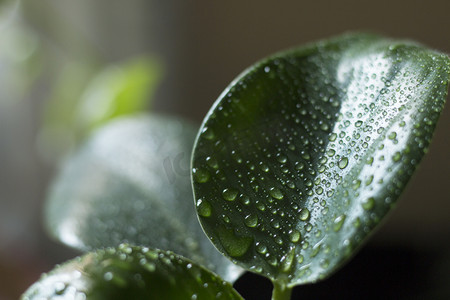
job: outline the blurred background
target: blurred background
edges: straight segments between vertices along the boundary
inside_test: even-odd
[[[0,299],[15,299],[44,272],[77,254],[48,239],[42,228],[41,211],[47,187],[61,159],[94,128],[116,116],[150,108],[157,112],[174,115],[199,123],[214,101],[233,78],[254,62],[274,52],[348,31],[370,30],[394,37],[413,39],[443,52],[450,53],[450,4],[449,0],[409,1],[276,1],[268,0],[249,1],[113,0],[0,0]],[[389,299],[443,299],[450,294],[450,194],[448,190],[450,179],[450,109],[448,104],[440,120],[433,143],[419,170],[410,183],[396,209],[370,242],[348,267],[352,270],[338,274],[318,287],[297,288],[293,295],[320,299],[360,296]],[[248,273],[236,285],[247,299],[265,299],[249,291],[248,283],[264,281]],[[329,294],[324,294],[323,284],[329,288]],[[345,294],[351,289],[357,294]],[[344,274],[353,274],[353,279]]]

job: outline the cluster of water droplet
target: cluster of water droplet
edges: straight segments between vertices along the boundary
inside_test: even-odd
[[[367,235],[386,213],[399,195],[425,150],[444,98],[433,95],[446,89],[441,82],[427,85],[425,74],[431,71],[425,66],[418,71],[415,61],[403,61],[405,50],[414,53],[414,46],[386,47],[383,42],[361,52],[347,57],[341,53],[319,48],[315,54],[307,56],[294,52],[264,62],[244,76],[221,97],[207,119],[197,141],[193,162],[194,189],[197,199],[197,210],[206,231],[214,243],[228,255],[248,268],[272,278],[287,276],[289,281],[304,277],[318,278],[340,263]]]
[[[205,269],[184,258],[169,251],[164,251],[122,244],[117,248],[108,248],[96,251],[56,268],[53,272],[46,275],[25,294],[24,299],[30,300],[35,299],[53,299],[58,296],[68,299],[179,299],[241,299],[237,293],[232,289],[231,285]]]

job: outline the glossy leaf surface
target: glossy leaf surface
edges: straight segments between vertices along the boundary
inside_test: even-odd
[[[84,299],[88,300],[113,299],[224,299],[242,299],[232,286],[216,275],[191,261],[174,253],[142,247],[133,247],[123,244],[116,248],[109,248],[89,253],[55,268],[52,272],[43,275],[39,281],[30,287],[22,297],[23,300],[44,299]]]
[[[203,233],[195,213],[189,174],[189,160],[197,128],[178,119],[155,115],[139,115],[134,117],[120,119],[109,124],[98,131],[76,152],[68,159],[53,183],[48,196],[45,208],[47,228],[51,235],[71,247],[85,251],[105,247],[114,247],[124,242],[173,251],[206,266],[231,282],[239,275],[235,266],[218,252]]]
[[[319,280],[331,274],[350,257],[393,206],[425,153],[446,98],[449,75],[449,60],[447,56],[427,49],[413,42],[389,40],[375,35],[349,34],[275,55],[256,64],[244,72],[224,91],[205,118],[195,145],[192,161],[192,174],[197,210],[204,230],[219,250],[240,265],[288,286]]]

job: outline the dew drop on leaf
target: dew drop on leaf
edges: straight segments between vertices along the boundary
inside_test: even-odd
[[[281,268],[283,272],[287,272],[292,268],[295,257],[295,253],[294,249],[291,249],[286,255],[282,257],[280,261],[281,265]]]
[[[333,223],[333,230],[337,232],[338,231],[341,229],[344,222],[346,218],[346,216],[345,215],[341,215],[336,218],[335,219]]]
[[[362,206],[364,210],[369,210],[373,209],[373,208],[375,204],[375,199],[373,197],[369,197],[371,198],[368,198],[362,202]]]
[[[230,257],[240,257],[247,253],[250,247],[253,242],[253,238],[248,236],[242,236],[236,235],[232,229],[226,229],[225,227],[221,227],[218,231],[218,236],[222,245],[227,253]]]
[[[390,140],[394,140],[396,138],[397,134],[396,132],[391,132],[388,137]]]
[[[257,243],[256,248],[257,252],[261,254],[266,254],[267,252],[267,248],[264,244],[260,243]]]
[[[302,208],[300,211],[299,218],[300,220],[305,221],[309,219],[310,215],[310,213],[308,209],[306,208]]]
[[[327,259],[322,259],[320,262],[320,266],[324,269],[328,268],[329,264],[329,260]]]
[[[197,211],[200,216],[205,217],[210,217],[212,213],[212,207],[210,203],[205,200],[201,199],[200,198],[197,202],[196,207],[197,205]]]
[[[213,133],[212,129],[209,129],[208,127],[204,127],[202,131],[202,137],[206,138],[204,139],[213,140],[215,138],[214,131]]]
[[[282,193],[280,189],[272,187],[273,188],[270,188],[269,192],[271,196],[272,197],[278,200],[279,200],[283,199],[284,195]]]
[[[337,136],[337,134],[336,133],[332,133],[329,137],[330,138],[328,138],[330,142],[334,142],[336,140]]]
[[[252,228],[257,226],[258,222],[258,218],[256,214],[250,214],[245,217],[244,222],[247,227],[251,227]]]
[[[301,233],[297,230],[292,230],[292,232],[290,234],[290,239],[292,243],[296,243],[300,241],[301,235]]]
[[[330,157],[334,156],[336,152],[334,149],[330,149],[327,151],[327,155]]]
[[[392,157],[393,161],[396,162],[400,161],[402,157],[402,154],[400,152],[396,152]]]
[[[225,188],[227,189],[224,189],[222,194],[224,199],[228,201],[233,201],[235,200],[238,193],[238,191],[234,189],[230,188]]]
[[[347,157],[343,157],[339,160],[338,165],[338,167],[341,169],[343,169],[347,167],[348,163],[348,159]]]
[[[374,176],[372,175],[370,175],[367,179],[365,183],[366,186],[368,186],[373,182]]]
[[[206,170],[194,168],[193,171],[193,175],[196,182],[200,183],[204,183],[208,182],[208,181],[210,177],[210,173]]]

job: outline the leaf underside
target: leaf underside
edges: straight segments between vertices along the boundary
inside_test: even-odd
[[[408,41],[396,41],[369,34],[350,34],[278,54],[255,64],[238,77],[221,95],[205,118],[195,144],[192,160],[192,177],[197,210],[202,225],[208,236],[220,251],[242,267],[289,286],[316,281],[329,275],[351,256],[394,205],[427,149],[435,126],[446,99],[449,74],[449,57]]]
[[[143,247],[137,247],[123,244],[116,248],[109,248],[88,253],[82,257],[74,259],[56,268],[51,272],[43,275],[39,281],[31,286],[22,297],[21,300],[46,299],[86,299],[90,300],[111,299],[236,299],[242,299],[232,286],[216,275],[191,261],[170,251],[155,250]]]

